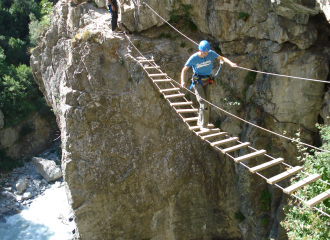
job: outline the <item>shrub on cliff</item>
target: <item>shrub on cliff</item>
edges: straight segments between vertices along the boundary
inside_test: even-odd
[[[33,46],[37,45],[39,36],[50,26],[51,22],[51,15],[53,11],[53,3],[46,0],[42,0],[40,4],[41,4],[41,12],[42,16],[40,20],[36,17],[34,13],[31,12],[29,16],[30,20],[29,27],[29,33],[31,44]]]
[[[302,202],[295,199],[296,198],[291,198],[288,204],[284,209],[286,215],[285,219],[281,224],[288,232],[289,239],[303,239],[323,240],[330,239],[330,230],[329,217],[325,216],[314,210],[312,210],[305,206]],[[304,169],[311,174],[317,173],[321,175],[321,179],[330,183],[330,166],[329,161],[330,157],[330,153],[324,152],[318,152],[316,151],[311,154],[307,153],[306,149],[301,146],[298,146],[302,154],[300,160],[304,162]],[[295,194],[306,201],[316,196],[330,188],[329,185],[317,180],[316,182],[312,183],[297,191]],[[316,125],[320,130],[321,136],[325,143],[323,144],[322,148],[326,150],[330,150],[330,126]],[[330,198],[318,204],[317,207],[328,214],[330,214]],[[304,174],[300,173],[298,177],[305,178]]]

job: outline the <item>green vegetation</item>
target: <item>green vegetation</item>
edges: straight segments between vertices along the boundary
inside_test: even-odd
[[[35,126],[32,124],[27,124],[23,125],[19,133],[19,135],[18,140],[14,143],[18,143],[21,142],[24,138],[26,136],[30,134],[35,131]]]
[[[289,239],[323,240],[330,239],[330,231],[329,218],[316,211],[309,208],[300,201],[293,197],[289,199],[288,205],[284,209],[286,215],[285,219],[281,223],[288,233]],[[304,171],[310,174],[317,173],[321,175],[321,179],[329,183],[330,181],[330,166],[329,161],[330,157],[330,153],[325,152],[313,151],[308,152],[304,146],[298,145],[297,147],[301,154],[297,159],[304,162]],[[320,181],[316,181],[316,182],[309,184],[296,192],[294,194],[306,201],[316,196],[329,189],[330,186]],[[324,143],[321,148],[330,151],[330,126],[316,124],[320,131],[321,138],[323,139]],[[328,214],[330,214],[330,199],[328,199],[315,206]],[[306,177],[303,173],[298,173],[296,178],[304,178]],[[300,140],[300,133],[297,133],[297,140]],[[294,179],[293,183],[298,181],[301,179]]]
[[[221,120],[216,120],[214,126],[216,128],[220,128],[221,124]]]
[[[75,46],[80,42],[88,42],[86,41],[97,43],[102,43],[97,37],[90,32],[91,31],[86,30],[86,31],[79,33],[76,34],[71,40],[73,46]]]
[[[263,218],[262,218],[261,222],[263,226],[267,226],[269,223],[269,217],[265,217]]]
[[[270,211],[271,197],[271,195],[268,189],[266,189],[262,191],[261,200],[261,206],[262,210],[266,211]]]
[[[118,59],[120,64],[123,65],[124,65],[124,59],[120,56],[118,54]]]
[[[35,14],[31,12],[29,15],[30,20],[29,27],[29,32],[31,44],[33,46],[37,45],[39,36],[47,29],[48,29],[51,23],[51,14],[53,11],[53,3],[46,0],[42,0],[40,3],[41,7],[41,12],[40,10],[41,17],[42,18],[38,19]]]
[[[180,35],[174,35],[173,37],[171,33],[162,33],[157,36],[160,38],[174,39],[173,40],[177,39]]]
[[[6,155],[6,149],[0,149],[0,172],[7,172],[12,170],[17,167],[22,167],[23,165],[23,163],[21,161],[17,160],[11,158]]]
[[[239,181],[239,175],[237,175],[239,174],[235,175],[234,180],[236,183]]]
[[[236,90],[235,88],[230,85],[230,83],[223,81],[217,78],[215,78],[216,83],[218,83],[224,90],[229,96],[227,97],[222,98],[219,100],[223,103],[226,103],[228,106],[228,108],[223,108],[226,110],[232,109],[235,105],[239,105],[238,106],[242,104],[242,100],[240,95]]]
[[[4,114],[5,118],[5,127],[17,125],[18,123],[37,111],[43,116],[48,116],[52,114],[36,84],[33,78],[32,72],[29,66],[29,49],[32,49],[37,43],[39,35],[50,25],[50,15],[54,4],[45,0],[40,1],[36,0],[0,0],[0,108]]]
[[[183,42],[181,42],[180,46],[181,48],[185,48],[187,45],[187,43]]]
[[[220,47],[218,45],[214,45],[216,46],[213,46],[214,51],[218,54],[221,55],[222,55],[222,53]]]
[[[249,19],[250,14],[245,12],[240,12],[237,17],[237,19],[245,21],[247,21],[248,17]]]
[[[190,93],[186,93],[185,96],[185,98],[189,101],[191,101],[191,97]]]
[[[169,12],[170,17],[170,21],[169,22],[173,24],[181,24],[184,26],[189,26],[190,30],[193,32],[197,31],[198,30],[197,26],[193,23],[191,16],[192,18],[192,16],[191,12],[193,8],[193,6],[189,4],[183,4],[181,0],[176,0],[171,8],[174,9]],[[179,7],[175,7],[175,6],[177,3]]]
[[[241,222],[246,219],[245,218],[245,217],[239,209],[236,213],[235,211],[234,218],[240,222]]]
[[[140,50],[141,48],[141,42],[139,42],[136,44],[136,48]]]
[[[252,72],[250,71],[247,75],[245,79],[246,82],[248,82],[246,83],[250,85],[255,83],[256,79],[257,72],[256,74],[256,72]]]

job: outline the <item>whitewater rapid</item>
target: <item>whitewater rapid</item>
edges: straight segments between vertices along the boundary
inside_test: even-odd
[[[72,239],[72,232],[75,228],[75,223],[68,220],[70,213],[70,209],[64,187],[60,184],[52,184],[50,188],[45,190],[44,194],[34,199],[30,206],[25,209],[20,213],[6,218],[6,223],[0,223],[0,239],[5,240],[17,240],[15,239],[24,240],[67,240]]]

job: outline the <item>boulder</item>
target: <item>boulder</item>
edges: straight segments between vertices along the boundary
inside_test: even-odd
[[[16,199],[18,202],[22,202],[23,200],[23,196],[17,196]]]
[[[23,199],[25,200],[29,199],[33,196],[31,192],[25,192],[23,195]]]
[[[62,177],[62,173],[60,168],[56,165],[54,161],[50,160],[48,160],[38,157],[33,157],[32,160],[33,163],[36,168],[36,171],[49,182],[54,181]]]
[[[48,182],[44,179],[42,179],[41,183],[45,185],[48,185]]]
[[[22,195],[25,190],[26,190],[27,186],[27,184],[26,177],[22,177],[24,178],[19,179],[17,183],[16,184],[17,194]]]
[[[95,2],[99,8],[102,8],[106,6],[106,0],[95,0]]]

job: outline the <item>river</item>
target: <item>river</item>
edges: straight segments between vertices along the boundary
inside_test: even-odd
[[[72,231],[75,227],[74,221],[69,222],[68,218],[70,215],[70,209],[64,187],[60,184],[52,184],[43,194],[34,199],[30,206],[25,208],[22,212],[8,217],[5,217],[6,223],[0,222],[0,239],[5,240],[14,240],[18,239],[27,240],[63,240],[72,239],[73,236]]]

